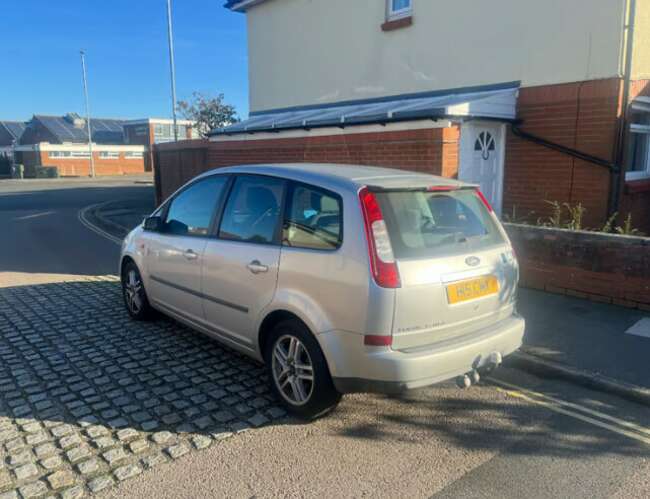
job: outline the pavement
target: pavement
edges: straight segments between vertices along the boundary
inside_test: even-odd
[[[338,410],[315,423],[305,424],[288,417],[269,393],[263,368],[258,364],[164,317],[149,323],[133,323],[124,312],[115,272],[119,237],[94,224],[98,205],[108,204],[110,222],[127,215],[113,201],[152,203],[153,189],[125,179],[88,182],[0,185],[0,230],[13,237],[0,246],[0,498],[93,495],[109,497],[398,497],[589,497],[647,498],[650,494],[650,419],[647,406],[551,376],[540,376],[506,366],[474,388],[462,392],[447,382],[397,398],[373,395],[345,396]],[[528,301],[522,292],[522,311],[546,295]],[[551,351],[559,353],[564,329]],[[545,327],[561,328],[562,319]],[[530,329],[531,346],[538,334]],[[562,363],[574,358],[563,352]]]

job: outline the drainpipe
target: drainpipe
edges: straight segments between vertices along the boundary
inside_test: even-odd
[[[636,0],[629,0],[626,3],[626,12],[627,20],[624,26],[624,32],[626,36],[626,43],[624,56],[625,60],[623,79],[622,111],[619,120],[618,132],[614,150],[614,162],[618,168],[612,172],[608,208],[608,216],[612,216],[615,212],[619,211],[620,200],[624,186],[624,182],[626,170],[626,151],[628,134],[629,112],[629,104],[632,76],[633,54],[634,36],[636,12]]]

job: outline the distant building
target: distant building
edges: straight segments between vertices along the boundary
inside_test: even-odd
[[[25,122],[13,121],[0,121],[0,157],[11,159],[13,156],[13,147],[20,138],[26,126]]]
[[[3,138],[11,128],[14,132],[11,140],[16,140],[15,151],[17,163],[24,164],[27,176],[38,166],[57,166],[60,176],[86,176],[90,174],[90,154],[86,120],[77,114],[70,113],[64,116],[35,115],[28,123],[0,122],[0,154],[8,149],[12,150],[11,141],[6,145],[7,138]],[[153,162],[151,156],[152,144],[174,140],[172,121],[163,119],[121,120],[117,119],[91,118],[92,151],[96,175],[110,175],[133,174],[151,171]],[[190,121],[178,120],[179,141],[194,138],[195,134]]]

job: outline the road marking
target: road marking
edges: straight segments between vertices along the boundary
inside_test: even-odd
[[[650,338],[650,318],[646,317],[640,320],[631,327],[624,332],[627,334],[633,335],[641,337]]]
[[[108,202],[91,205],[86,207],[82,209],[78,212],[78,221],[88,229],[105,238],[121,246],[122,240],[114,236],[93,224],[87,219],[87,212],[93,209],[98,208],[110,202],[109,200]]]
[[[15,218],[14,220],[20,221],[22,220],[26,220],[35,218],[50,215],[56,213],[53,211],[48,211],[46,212],[38,213],[24,216]]]
[[[531,390],[522,388],[507,382],[490,379],[490,381],[494,381],[497,384],[517,389],[523,392],[542,399],[547,399],[554,403],[565,406],[608,421],[615,423],[633,430],[648,435],[650,438],[650,429],[595,410],[578,404],[558,399],[552,396]]]
[[[497,389],[513,397],[519,398],[528,402],[541,405],[555,412],[572,417],[577,419],[650,445],[650,429],[644,427],[577,404],[561,400],[554,397],[520,387],[510,383],[490,378],[489,382],[502,387]],[[573,409],[581,412],[575,412],[569,409]]]

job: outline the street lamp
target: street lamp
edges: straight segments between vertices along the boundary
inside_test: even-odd
[[[177,118],[176,113],[176,94],[175,71],[174,53],[173,40],[172,19],[171,0],[167,0],[167,13],[168,35],[169,56],[170,62],[170,70],[172,102],[173,129],[174,133],[174,141],[177,143],[178,139]]]
[[[85,59],[85,54],[83,50],[80,51],[82,69],[83,81],[83,86],[85,99],[86,115],[86,120],[88,139],[88,144],[90,156],[90,169],[91,177],[94,178],[95,176],[95,168],[93,155],[91,126],[90,117],[89,101],[88,96],[87,81]]]

